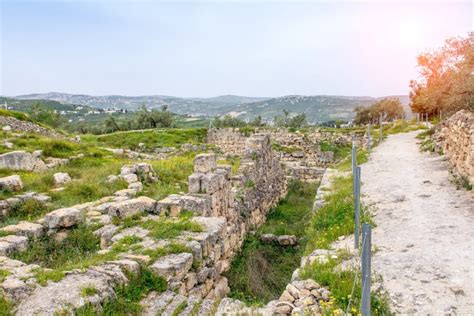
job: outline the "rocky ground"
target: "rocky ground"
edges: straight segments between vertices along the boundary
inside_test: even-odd
[[[447,314],[470,315],[474,313],[474,292],[473,288],[474,270],[474,252],[473,247],[474,229],[474,207],[472,191],[459,190],[448,180],[448,166],[443,157],[420,152],[416,137],[416,132],[388,136],[387,140],[375,149],[368,162],[362,166],[362,192],[366,204],[374,204],[376,227],[373,232],[372,240],[377,250],[373,259],[373,269],[382,275],[385,286],[389,293],[393,312],[400,314],[429,314],[434,315]]]

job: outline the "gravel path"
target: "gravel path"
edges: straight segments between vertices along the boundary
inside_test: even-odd
[[[373,232],[373,243],[376,247],[377,251],[373,258],[373,269],[383,277],[384,286],[389,292],[393,311],[398,314],[437,315],[474,315],[474,199],[472,191],[458,190],[448,179],[447,163],[443,157],[421,153],[415,137],[417,132],[393,135],[374,150],[368,163],[362,166],[362,190],[365,205],[374,204],[376,227]]]

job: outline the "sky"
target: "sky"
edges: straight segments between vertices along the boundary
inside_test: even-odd
[[[184,97],[206,97],[229,94],[271,97],[293,94],[378,96],[408,94],[409,81],[417,77],[416,56],[422,52],[440,47],[446,38],[454,36],[466,36],[473,28],[473,8],[471,2],[414,0],[410,1],[282,1],[276,2],[255,0],[227,1],[116,1],[106,0],[46,1],[0,0],[0,95],[12,96],[31,93],[60,92],[100,95],[170,95]]]

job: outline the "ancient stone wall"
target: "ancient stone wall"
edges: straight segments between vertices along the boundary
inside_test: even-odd
[[[274,144],[274,149],[280,161],[284,163],[287,175],[291,178],[306,181],[319,181],[326,167],[334,162],[333,152],[329,151],[322,151],[320,144],[322,141],[340,145],[347,145],[351,144],[353,135],[357,146],[361,147],[365,147],[365,140],[363,134],[359,134],[351,135],[351,133],[323,131],[319,129],[310,129],[304,133],[300,132],[290,132],[286,129],[264,129],[256,129],[255,133],[261,131],[269,134],[271,139]],[[226,154],[239,155],[245,154],[245,144],[248,137],[237,129],[225,128],[223,129],[211,129],[208,134],[208,142],[217,146]]]
[[[466,179],[472,184],[474,183],[474,113],[465,110],[461,110],[437,126],[435,134],[433,136],[438,148],[446,155],[453,167],[456,174]]]
[[[7,131],[11,130],[39,134],[48,137],[63,138],[64,136],[54,131],[38,125],[31,122],[23,121],[17,119],[13,117],[5,116],[0,116],[0,125]]]

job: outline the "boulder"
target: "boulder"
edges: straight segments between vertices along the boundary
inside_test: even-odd
[[[25,151],[13,151],[0,155],[0,169],[22,170],[27,171],[42,171],[47,169],[45,163],[40,159],[32,154]]]
[[[55,173],[53,176],[54,185],[57,186],[62,186],[67,183],[71,181],[71,178],[68,173]]]
[[[22,189],[23,188],[23,184],[19,175],[13,175],[6,177],[0,178],[0,189],[10,191],[18,191]]]
[[[8,126],[3,126],[2,129],[2,131],[6,132],[10,132],[12,130],[11,126],[6,125]]]
[[[61,208],[49,213],[44,217],[45,225],[50,229],[67,228],[75,225],[79,223],[81,219],[81,213],[78,209],[74,208]]]

